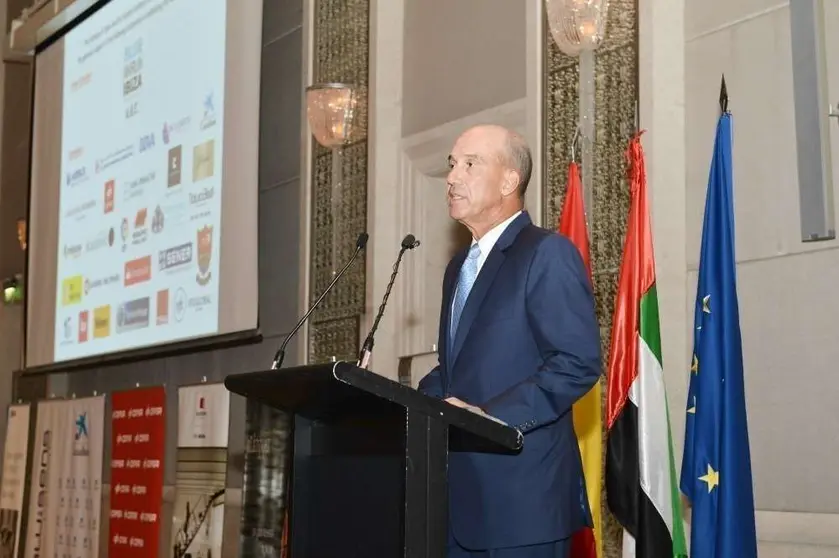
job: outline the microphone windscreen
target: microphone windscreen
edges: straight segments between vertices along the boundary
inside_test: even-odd
[[[366,245],[369,238],[369,235],[365,232],[359,235],[356,245],[357,249],[361,249],[365,248]]]
[[[418,242],[413,234],[408,234],[402,239],[401,247],[407,250],[412,249],[418,245]]]

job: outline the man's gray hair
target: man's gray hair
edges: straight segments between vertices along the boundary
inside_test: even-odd
[[[517,133],[508,130],[507,137],[507,164],[518,173],[519,177],[518,189],[520,197],[524,197],[527,188],[531,177],[533,165],[531,150],[523,137]]]

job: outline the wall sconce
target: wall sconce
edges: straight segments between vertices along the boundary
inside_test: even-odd
[[[332,150],[332,178],[331,199],[332,221],[332,273],[335,274],[340,265],[338,246],[345,238],[356,238],[352,235],[344,235],[342,231],[342,206],[343,184],[342,178],[343,148],[366,138],[366,90],[362,87],[340,83],[328,83],[309,86],[306,91],[307,117],[313,135],[319,144]]]
[[[16,274],[15,276],[3,280],[3,287],[4,303],[8,305],[9,304],[20,303],[23,299],[23,281],[22,274]]]
[[[17,219],[17,234],[18,240],[22,250],[26,251],[27,245],[27,223],[25,219]]]
[[[588,50],[594,50],[599,47],[605,35],[606,22],[608,13],[609,0],[545,0],[548,23],[552,36],[557,45],[562,52],[570,56],[577,56],[582,52]]]

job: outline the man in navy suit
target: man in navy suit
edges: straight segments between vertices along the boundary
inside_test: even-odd
[[[532,167],[530,150],[520,135],[498,126],[479,126],[463,132],[452,149],[447,184],[449,214],[472,233],[473,243],[454,257],[445,271],[439,337],[439,365],[419,382],[420,391],[478,413],[494,416],[524,433],[523,450],[515,455],[452,453],[449,459],[449,558],[565,558],[569,552],[571,534],[591,523],[578,445],[572,422],[572,404],[588,392],[600,376],[600,337],[590,283],[580,253],[566,238],[533,225],[523,206]]]

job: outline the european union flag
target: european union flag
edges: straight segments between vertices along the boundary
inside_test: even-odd
[[[695,310],[694,349],[691,366],[687,411],[685,443],[680,486],[692,504],[690,557],[695,558],[757,558],[753,491],[745,399],[743,364],[736,282],[731,143],[731,115],[726,111],[719,119],[706,199]]]

